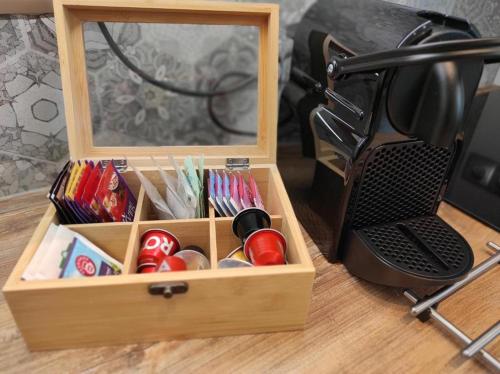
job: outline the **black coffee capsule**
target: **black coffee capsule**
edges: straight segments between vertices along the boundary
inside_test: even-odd
[[[234,234],[240,238],[243,243],[249,235],[258,230],[270,227],[271,223],[271,219],[268,213],[262,209],[256,208],[248,208],[241,211],[234,217],[232,225],[232,230]]]
[[[190,250],[198,252],[204,255],[205,255],[205,251],[200,247],[195,245],[189,245],[181,249],[184,250]]]

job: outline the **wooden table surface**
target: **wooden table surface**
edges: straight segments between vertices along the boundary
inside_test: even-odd
[[[370,284],[350,276],[342,264],[328,264],[305,232],[304,233],[317,271],[309,320],[304,331],[203,339],[87,349],[29,353],[25,345],[2,295],[0,295],[0,372],[32,373],[141,371],[148,372],[299,372],[329,373],[336,372],[364,373],[459,372],[467,373],[486,371],[474,360],[465,360],[459,355],[460,347],[444,332],[431,322],[423,323],[409,315],[409,304],[400,290]],[[498,320],[500,313],[500,289],[498,267],[441,304],[438,310],[470,336],[474,337]],[[0,200],[0,285],[3,285],[47,205],[44,191]],[[448,205],[442,204],[439,214],[464,236],[474,249],[476,265],[490,253],[484,244],[491,240],[500,243],[500,234],[476,221]],[[500,338],[487,348],[495,356],[500,357]]]

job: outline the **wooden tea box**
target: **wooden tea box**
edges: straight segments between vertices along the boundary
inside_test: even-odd
[[[240,244],[231,229],[232,218],[217,218],[212,207],[208,208],[208,218],[164,221],[156,219],[149,200],[133,171],[126,170],[122,173],[138,199],[134,222],[69,225],[71,229],[79,232],[116,259],[124,263],[124,274],[113,276],[35,281],[24,281],[20,278],[51,222],[58,223],[55,209],[50,205],[5,285],[3,291],[13,316],[29,348],[35,350],[120,344],[183,338],[271,332],[303,328],[308,315],[313,280],[315,272],[296,218],[276,165],[277,122],[278,46],[279,9],[275,4],[263,4],[177,1],[77,0],[54,0],[54,7],[70,154],[72,159],[121,159],[125,156],[161,189],[161,178],[149,159],[154,155],[169,173],[174,173],[165,155],[173,155],[180,163],[186,155],[205,154],[205,168],[222,169],[231,161],[248,158],[251,172],[255,177],[274,228],[280,230],[287,239],[287,265],[244,268],[218,269],[217,262]],[[93,140],[82,25],[89,21],[140,22],[215,25],[253,25],[259,28],[258,91],[258,126],[256,144],[228,146],[106,147],[93,145]],[[175,234],[184,245],[197,245],[209,251],[210,270],[136,274],[136,266],[141,234],[151,228],[164,228]],[[150,288],[179,287],[186,292],[176,293],[170,298],[152,294]]]

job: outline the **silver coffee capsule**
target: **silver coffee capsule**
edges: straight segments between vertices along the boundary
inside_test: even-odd
[[[206,256],[199,252],[194,250],[188,249],[184,249],[174,254],[174,256],[181,258],[185,261],[188,270],[201,270],[210,268],[210,263]]]
[[[248,267],[252,267],[253,265],[249,262],[233,258],[223,258],[225,259],[221,259],[218,263],[218,267],[221,268],[231,268]]]

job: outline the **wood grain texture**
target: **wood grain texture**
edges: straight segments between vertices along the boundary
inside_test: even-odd
[[[365,372],[369,373],[406,372],[414,373],[439,372],[473,373],[486,371],[475,360],[463,360],[459,354],[459,345],[432,323],[422,323],[409,315],[409,305],[399,290],[370,284],[350,276],[342,265],[327,263],[304,231],[309,250],[317,270],[310,315],[304,331],[138,344],[123,346],[34,353],[28,352],[2,296],[0,294],[0,353],[1,371],[18,373],[35,372],[155,372],[159,371],[180,372],[290,372]],[[476,336],[498,318],[500,308],[498,268],[465,288],[440,306],[441,312],[471,336]],[[35,193],[0,201],[1,285],[4,282],[46,208],[44,193]],[[484,244],[489,240],[500,242],[499,234],[444,203],[438,213],[468,240],[474,250],[477,263],[486,257],[488,252]],[[500,356],[500,344],[498,340],[489,346],[489,352]]]

